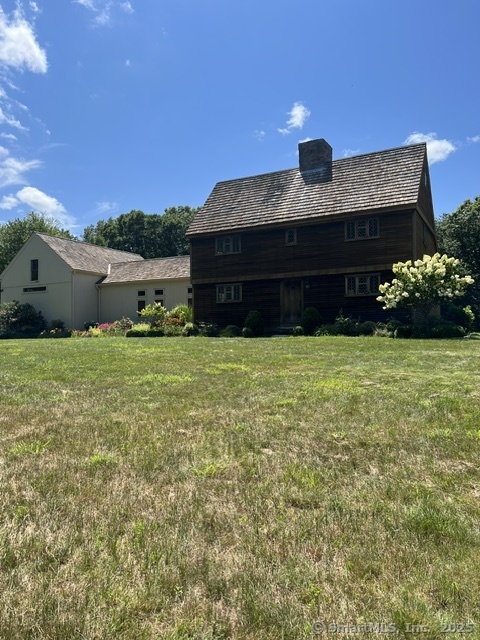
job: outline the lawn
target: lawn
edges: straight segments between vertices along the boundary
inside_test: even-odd
[[[374,338],[317,338],[223,339],[194,338],[19,340],[0,341],[0,639],[109,639],[288,640],[372,637],[371,623],[402,638],[480,637],[480,471],[480,341],[408,341]]]

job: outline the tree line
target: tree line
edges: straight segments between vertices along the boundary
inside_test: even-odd
[[[186,232],[198,209],[187,206],[178,206],[165,209],[163,214],[146,214],[138,209],[122,214],[115,218],[111,217],[86,227],[81,238],[76,237],[68,229],[63,229],[59,223],[39,213],[31,212],[24,217],[12,220],[0,226],[0,273],[3,271],[33,232],[38,232],[106,247],[141,254],[145,259],[189,254],[189,247]]]

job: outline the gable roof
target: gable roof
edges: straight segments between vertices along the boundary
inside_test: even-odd
[[[163,280],[181,278],[190,278],[190,256],[176,256],[163,258],[150,259],[134,262],[126,262],[111,264],[110,271],[107,276],[100,281],[99,284],[126,283],[131,282],[157,280]]]
[[[143,261],[143,257],[137,254],[127,252],[94,245],[49,235],[43,233],[35,232],[35,234],[45,242],[55,253],[61,257],[68,266],[75,270],[104,274],[108,272],[109,263],[117,262],[121,262]]]
[[[402,207],[416,207],[426,156],[426,143],[403,147],[335,160],[331,164],[331,178],[325,178],[325,171],[309,171],[302,174],[298,168],[217,183],[202,209],[197,213],[187,233],[189,237],[201,234],[224,232],[268,225],[294,223],[327,216]]]

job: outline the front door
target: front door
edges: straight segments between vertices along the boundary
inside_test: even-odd
[[[287,324],[298,324],[300,321],[303,308],[303,293],[302,280],[297,279],[295,280],[287,280],[281,283],[281,322]]]

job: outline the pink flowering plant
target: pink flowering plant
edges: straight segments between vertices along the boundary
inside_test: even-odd
[[[473,284],[474,280],[470,275],[462,276],[458,273],[460,260],[437,253],[432,256],[424,255],[421,260],[394,263],[392,269],[396,277],[391,282],[380,285],[379,290],[381,294],[376,299],[383,304],[383,309],[388,310],[399,308],[409,308],[415,311],[415,324],[425,324],[430,313],[437,305],[447,303],[464,296],[468,287]]]

